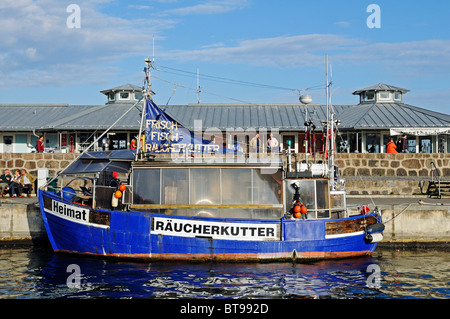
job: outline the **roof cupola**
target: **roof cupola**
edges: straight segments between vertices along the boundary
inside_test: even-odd
[[[402,95],[410,91],[409,90],[381,83],[353,92],[354,95],[360,95],[360,104],[365,103],[389,103],[402,102]]]
[[[142,98],[142,93],[143,89],[138,86],[130,84],[126,84],[109,89],[101,91],[99,91],[107,96],[107,104],[112,103],[134,103]]]

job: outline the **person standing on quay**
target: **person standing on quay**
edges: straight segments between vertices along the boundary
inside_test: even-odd
[[[397,152],[402,153],[408,153],[407,138],[406,140],[407,134],[404,133],[402,137],[398,140],[397,145]]]
[[[261,143],[261,141],[259,137],[259,133],[256,133],[256,136],[252,138],[250,142],[251,152],[254,153],[260,153]]]
[[[278,148],[279,144],[278,140],[275,138],[273,134],[270,134],[270,137],[267,142],[268,148],[271,153],[275,153],[278,152]]]
[[[44,137],[42,136],[40,136],[37,141],[36,144],[36,149],[37,153],[43,153],[44,151],[44,145],[43,141]]]
[[[393,140],[393,137],[390,137],[390,139],[388,143],[386,145],[386,153],[398,153],[396,149],[397,149],[397,147]]]

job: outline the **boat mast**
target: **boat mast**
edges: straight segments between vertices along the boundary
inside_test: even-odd
[[[335,190],[334,175],[334,117],[334,112],[330,111],[330,99],[329,88],[333,81],[329,81],[328,70],[328,54],[326,54],[326,94],[327,116],[327,143],[328,141],[328,129],[329,131],[329,139],[330,141],[328,145],[328,155],[329,177],[331,190]]]
[[[138,138],[137,148],[135,156],[135,161],[137,160],[140,153],[144,152],[145,146],[144,148],[145,142],[142,138],[142,134],[145,115],[146,109],[146,104],[147,100],[152,100],[151,94],[152,96],[151,83],[151,73],[152,63],[155,61],[153,57],[153,61],[146,57],[145,61],[146,67],[144,67],[144,71],[145,75],[143,90],[142,109],[141,119],[139,131]]]

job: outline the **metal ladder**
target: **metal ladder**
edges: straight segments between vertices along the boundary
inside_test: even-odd
[[[450,181],[442,181],[441,178],[440,172],[433,160],[430,164],[431,168],[431,180],[428,185],[427,192],[428,197],[432,198],[431,197],[435,196],[441,199],[443,195],[450,195]]]

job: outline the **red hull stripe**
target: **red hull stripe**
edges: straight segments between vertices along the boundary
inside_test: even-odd
[[[372,251],[359,251],[337,252],[296,252],[294,255],[292,252],[288,253],[272,253],[250,254],[246,253],[224,254],[216,254],[212,255],[208,254],[173,254],[169,253],[165,254],[97,254],[88,252],[84,253],[61,250],[57,250],[57,252],[72,253],[84,255],[98,256],[120,258],[140,259],[151,260],[174,260],[205,261],[209,260],[214,261],[259,261],[264,260],[268,261],[273,260],[303,260],[322,259],[343,258],[363,256],[368,256],[372,254]]]

